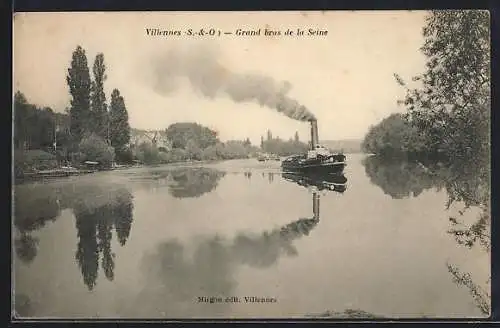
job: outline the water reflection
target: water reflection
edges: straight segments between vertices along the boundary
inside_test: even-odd
[[[136,177],[131,180],[142,182],[148,188],[156,189],[159,187],[168,187],[169,193],[176,198],[196,198],[213,191],[217,188],[219,181],[227,174],[225,172],[209,168],[199,167],[180,168],[169,168],[161,170],[148,171],[146,175],[141,177]],[[156,182],[153,184],[150,182]]]
[[[267,268],[277,263],[281,257],[294,257],[298,255],[298,251],[293,244],[295,240],[308,235],[318,224],[320,215],[319,210],[319,195],[315,192],[312,197],[312,217],[299,219],[281,227],[258,234],[240,233],[230,240],[217,235],[209,237],[199,238],[194,242],[194,250],[188,244],[184,244],[177,240],[169,240],[159,245],[154,253],[144,258],[147,279],[151,286],[146,287],[147,297],[168,305],[158,313],[162,316],[179,316],[179,314],[189,316],[206,315],[213,316],[224,315],[228,302],[207,307],[195,308],[205,313],[194,314],[192,304],[197,301],[198,297],[205,296],[233,295],[236,284],[234,273],[238,265],[244,265],[260,269]]]
[[[272,183],[274,180],[274,173],[270,172],[268,172],[268,179],[269,183]]]
[[[281,228],[263,232],[261,236],[253,236],[246,234],[240,234],[235,238],[231,247],[230,247],[233,260],[241,264],[249,265],[253,267],[264,268],[275,264],[281,255],[292,256],[298,256],[298,251],[293,245],[293,241],[303,236],[307,236],[310,232],[319,222],[319,201],[320,196],[317,193],[313,193],[313,216],[310,218],[303,218],[281,227]]]
[[[448,198],[444,205],[447,210],[454,204],[461,208],[456,215],[447,217],[452,227],[446,232],[453,236],[458,245],[471,248],[478,243],[488,254],[491,248],[490,177],[489,166],[480,164],[476,161],[465,162],[461,161],[448,166],[433,162],[411,162],[400,160],[387,161],[375,156],[369,156],[363,162],[366,172],[372,183],[380,187],[384,193],[395,199],[419,196],[423,191],[430,189],[445,190]],[[453,281],[458,285],[467,287],[477,306],[485,314],[490,314],[490,295],[473,282],[470,273],[460,273],[460,269],[449,263],[445,263],[452,277]],[[473,224],[465,224],[464,214],[471,208],[477,208],[480,212]]]
[[[394,199],[400,199],[408,197],[417,197],[426,189],[434,188],[438,189],[444,187],[444,181],[422,164],[416,162],[400,161],[388,161],[375,156],[371,156],[364,159],[363,164],[366,172],[372,183],[380,187],[384,193],[390,196]]]
[[[327,190],[334,191],[341,193],[345,192],[347,185],[347,179],[344,174],[304,174],[282,173],[282,177],[286,180],[292,182],[304,187],[309,188],[313,187],[318,190],[321,191]]]
[[[120,245],[124,246],[129,235],[133,218],[133,210],[132,195],[125,189],[112,190],[110,196],[106,203],[95,206],[93,202],[87,198],[79,199],[75,200],[73,208],[76,220],[76,224],[78,239],[78,243],[75,258],[82,272],[84,282],[91,291],[97,282],[99,264],[99,258],[101,258],[101,266],[107,279],[111,281],[114,279],[115,255],[111,249],[112,231],[114,227]]]
[[[387,161],[374,156],[369,156],[363,162],[366,172],[372,183],[380,187],[385,193],[395,199],[399,199],[407,197],[417,197],[426,189],[446,190],[448,198],[445,206],[448,210],[454,202],[463,206],[462,210],[458,211],[459,216],[463,216],[466,210],[472,207],[480,208],[482,212],[473,225],[466,225],[459,217],[450,217],[449,220],[452,226],[448,233],[452,234],[460,245],[472,247],[478,240],[483,247],[489,250],[490,244],[489,230],[490,224],[490,191],[489,174],[486,167],[479,167],[473,163],[456,163],[452,166],[445,166],[439,163],[429,163],[423,164],[418,162],[398,161]]]
[[[26,185],[15,189],[14,198],[14,225],[16,229],[15,248],[17,256],[21,261],[29,263],[36,257],[39,239],[31,234],[45,226],[47,222],[55,221],[63,209],[71,209],[74,213],[78,239],[77,249],[75,258],[81,270],[84,282],[89,289],[93,289],[96,283],[99,266],[99,257],[106,277],[111,281],[114,277],[114,260],[115,256],[111,249],[112,230],[115,231],[119,244],[124,246],[130,233],[133,217],[133,198],[131,193],[121,186],[89,184],[76,185],[71,183],[66,183],[56,187],[46,184],[40,184]]]
[[[199,197],[214,190],[218,185],[220,179],[225,176],[225,172],[204,168],[197,168],[195,169],[179,169],[171,172],[171,176],[174,183],[169,186],[170,193],[176,198]]]
[[[33,261],[37,254],[39,239],[31,234],[40,229],[50,222],[54,222],[60,214],[61,209],[60,202],[60,195],[57,193],[39,195],[25,188],[15,189],[14,196],[14,224],[17,233],[14,242],[15,250],[18,258],[24,262],[29,263]]]

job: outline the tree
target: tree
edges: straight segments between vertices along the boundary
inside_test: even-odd
[[[193,160],[200,160],[201,158],[201,153],[202,151],[195,140],[191,139],[187,142],[185,149],[188,155],[189,159]]]
[[[218,142],[217,133],[207,127],[205,127],[196,123],[188,122],[181,122],[179,123],[175,123],[171,125],[167,128],[165,132],[167,137],[171,142],[173,148],[177,148],[186,149],[187,145],[190,140],[195,143],[200,149],[204,149],[210,146],[214,145]]]
[[[110,167],[114,159],[115,154],[114,149],[107,144],[105,140],[95,134],[90,134],[82,139],[79,145],[79,148],[81,156],[80,161],[94,161],[99,162],[100,165],[104,167]]]
[[[130,140],[130,126],[128,120],[128,113],[123,98],[120,94],[119,90],[115,89],[111,93],[110,113],[109,111],[110,136],[111,146],[114,147],[117,153],[123,152],[125,151]]]
[[[300,140],[299,139],[299,135],[297,130],[295,133],[294,140],[297,144]]]
[[[263,151],[264,147],[264,138],[262,135],[261,137],[260,147]]]
[[[384,119],[377,125],[370,127],[369,131],[366,135],[362,143],[362,150],[367,153],[372,153],[383,156],[387,156],[407,154],[419,154],[425,151],[425,140],[423,135],[413,126],[409,123],[401,113],[394,113]]]
[[[18,91],[14,97],[14,146],[18,149],[41,149],[48,150],[53,148],[56,125],[55,119],[57,115],[50,107],[41,108],[29,103],[24,95]]]
[[[273,139],[272,134],[272,133],[269,129],[267,132],[267,141],[269,141]]]
[[[96,57],[94,62],[93,69],[94,80],[91,85],[91,98],[92,120],[92,126],[95,133],[109,142],[108,129],[108,117],[105,92],[103,84],[107,77],[105,73],[106,67],[104,63],[104,55],[100,52]]]
[[[14,144],[17,149],[21,148],[25,148],[27,140],[27,124],[26,120],[28,109],[28,103],[26,98],[22,92],[16,91],[14,98]]]
[[[68,70],[68,74],[66,79],[72,97],[71,102],[70,117],[71,115],[71,133],[76,141],[80,141],[86,132],[91,130],[90,127],[90,89],[91,83],[89,70],[85,50],[80,46],[77,47],[72,56],[71,66]]]
[[[427,136],[426,146],[430,151],[445,153],[450,160],[472,158],[489,159],[489,127],[491,102],[490,97],[490,72],[489,15],[487,11],[473,10],[447,10],[445,11],[433,11],[427,16],[423,34],[425,41],[421,50],[427,58],[426,71],[421,75],[413,78],[413,81],[421,83],[417,88],[409,88],[400,77],[396,75],[397,82],[406,88],[407,93],[403,103],[407,107],[409,121]]]

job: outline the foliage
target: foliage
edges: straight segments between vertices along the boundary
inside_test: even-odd
[[[71,66],[68,70],[68,74],[66,78],[70,93],[72,97],[71,102],[70,114],[71,118],[71,133],[77,141],[81,140],[86,132],[91,130],[90,92],[91,81],[85,50],[80,46],[77,47],[72,56]]]
[[[14,153],[14,173],[16,177],[22,177],[25,172],[33,171],[33,169],[43,170],[50,169],[57,167],[57,161],[54,155],[41,150],[16,150]]]
[[[172,143],[173,148],[180,148],[185,149],[188,145],[188,141],[192,141],[190,147],[196,145],[198,148],[203,149],[214,145],[218,142],[217,133],[210,129],[199,124],[190,122],[172,123],[166,130],[166,136]]]
[[[107,78],[105,73],[106,67],[104,63],[104,55],[100,52],[96,57],[93,66],[93,73],[94,79],[91,84],[91,99],[92,121],[92,126],[93,130],[97,135],[106,140],[108,139],[108,115],[107,111],[106,98],[104,90],[104,82]]]
[[[27,150],[41,149],[55,154],[59,162],[75,159],[75,155],[81,160],[96,160],[103,163],[107,166],[114,156],[114,151],[100,142],[103,141],[108,142],[108,121],[113,128],[111,132],[112,136],[111,144],[116,148],[116,155],[119,162],[130,163],[133,159],[133,155],[128,146],[130,139],[130,127],[128,121],[128,115],[123,98],[117,89],[113,90],[111,97],[110,112],[110,119],[108,115],[106,101],[103,84],[107,77],[105,73],[104,55],[100,53],[96,56],[93,67],[93,81],[91,81],[85,50],[79,45],[72,55],[72,59],[66,79],[71,97],[71,106],[63,113],[55,113],[50,107],[41,108],[29,103],[25,96],[18,90],[14,97],[14,148]],[[21,172],[29,163],[22,164],[17,161],[18,167]],[[99,141],[96,145],[92,146],[90,140]]]
[[[34,149],[44,149],[46,150],[53,147],[55,128],[55,114],[52,109],[47,107],[41,108],[29,103],[24,95],[18,91],[14,97],[14,144],[15,148]]]
[[[446,11],[432,11],[426,19],[426,24],[423,30],[425,41],[421,50],[427,58],[426,70],[422,75],[412,78],[421,85],[413,88],[408,87],[402,79],[396,75],[397,82],[406,88],[406,96],[403,102],[408,111],[408,121],[425,136],[425,147],[429,153],[444,153],[449,160],[470,158],[489,159],[489,135],[490,107],[490,73],[489,16],[488,11],[448,10]]]
[[[262,142],[263,144],[262,149],[263,151],[275,154],[282,156],[286,156],[305,152],[309,149],[309,145],[305,143],[299,141],[291,140],[286,141],[279,138],[272,138]]]
[[[123,150],[115,150],[115,158],[116,162],[121,163],[129,164],[133,163],[134,158],[134,154],[132,150],[129,148],[127,148]]]
[[[158,164],[162,162],[162,159],[159,150],[155,147],[149,143],[143,142],[135,149],[134,156],[135,157],[140,161],[145,164]]]
[[[110,119],[110,135],[111,145],[118,151],[124,150],[127,146],[130,140],[130,126],[128,120],[128,114],[123,97],[120,94],[119,90],[115,89],[112,92],[111,96],[110,113],[109,111]]]
[[[100,165],[104,167],[110,167],[114,159],[115,155],[114,149],[106,143],[104,139],[99,136],[95,134],[91,134],[84,137],[79,145],[80,157],[80,161],[94,161],[99,162]]]
[[[362,143],[362,150],[367,153],[376,153],[382,156],[395,155],[400,155],[406,153],[421,153],[425,151],[425,141],[423,137],[416,128],[409,123],[401,113],[395,113],[384,119],[378,125],[370,127],[370,128]]]
[[[234,140],[230,140],[225,143],[217,145],[220,147],[216,147],[216,153],[220,159],[233,159],[248,158],[249,152],[249,148],[246,146],[244,141]]]
[[[447,262],[446,265],[453,278],[454,283],[466,287],[469,291],[473,298],[477,306],[483,314],[487,315],[491,315],[491,295],[477,284],[473,282],[470,273],[464,273],[460,271],[457,267]]]

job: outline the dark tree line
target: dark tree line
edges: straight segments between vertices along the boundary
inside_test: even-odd
[[[260,151],[270,153],[276,154],[282,156],[286,156],[305,152],[309,149],[309,144],[301,142],[299,138],[298,132],[295,133],[294,137],[287,140],[284,140],[278,137],[273,137],[272,131],[268,130],[267,133],[267,140],[261,135]]]
[[[261,147],[262,151],[275,154],[282,156],[287,156],[306,152],[309,148],[309,145],[298,140],[297,137],[294,139],[284,140],[278,137],[263,141]]]
[[[417,157],[421,154],[426,153],[426,149],[424,136],[420,134],[418,129],[410,124],[403,114],[396,113],[384,118],[378,125],[371,126],[362,143],[362,150],[367,153],[375,153],[382,156],[413,156]]]
[[[144,163],[151,164],[165,163],[189,160],[222,160],[250,158],[260,152],[267,152],[276,154],[283,156],[305,152],[309,147],[309,145],[300,141],[297,132],[294,137],[287,140],[283,140],[278,137],[273,138],[272,133],[268,130],[268,139],[264,141],[262,138],[261,147],[253,146],[248,137],[243,140],[230,140],[223,142],[219,140],[217,132],[209,128],[194,122],[178,122],[170,125],[165,131],[165,135],[171,146],[171,149],[163,149],[163,147],[157,147],[154,143],[144,142],[138,145],[134,150],[135,156]]]
[[[135,156],[144,163],[150,164],[165,163],[190,160],[218,160],[246,158],[257,152],[258,148],[253,146],[248,138],[244,140],[231,140],[224,142],[219,140],[217,132],[209,128],[194,122],[178,122],[170,125],[165,131],[165,135],[171,146],[170,150],[162,147],[158,147],[153,143],[145,142],[139,145],[134,150]]]
[[[53,147],[56,132],[59,145],[61,140],[64,140],[63,132],[69,128],[69,117],[63,113],[55,113],[51,107],[39,107],[33,104],[29,103],[24,94],[18,91],[14,96],[14,136],[13,140],[15,149],[38,149],[47,150]],[[59,124],[60,128],[56,129]]]

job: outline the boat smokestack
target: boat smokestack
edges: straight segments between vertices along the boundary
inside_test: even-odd
[[[319,214],[320,198],[319,194],[315,193],[313,193],[313,210],[314,218],[315,220],[319,220]]]
[[[313,119],[311,121],[310,119],[311,129],[311,148],[313,151],[316,147],[317,144],[318,146],[319,140],[318,133],[317,120]]]

